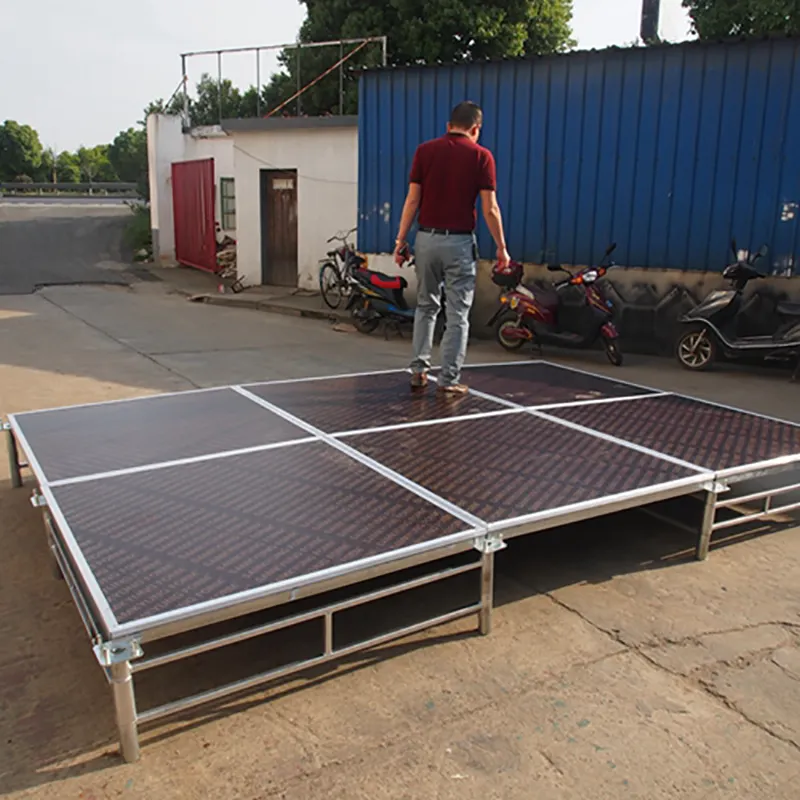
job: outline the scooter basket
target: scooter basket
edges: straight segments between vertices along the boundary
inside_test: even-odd
[[[494,284],[505,289],[513,289],[521,283],[524,272],[522,264],[511,262],[508,266],[502,267],[495,265],[493,269],[491,278]]]

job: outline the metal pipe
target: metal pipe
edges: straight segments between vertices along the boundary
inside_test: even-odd
[[[330,655],[333,651],[334,647],[333,642],[333,612],[327,612],[324,616],[324,635],[325,639],[324,644],[324,651],[325,655]]]
[[[217,51],[218,65],[218,96],[219,118],[219,122],[221,125],[223,118],[223,109],[222,86],[222,51]]]
[[[297,43],[297,57],[296,61],[297,81],[297,96],[296,113],[297,117],[300,117],[302,108],[301,97],[302,92],[301,75],[301,45],[299,41]]]
[[[475,570],[480,566],[480,562],[473,562],[466,565],[443,570],[392,586],[289,617],[229,634],[210,641],[187,647],[158,656],[135,661],[132,665],[132,671],[138,672],[157,667],[267,634],[325,617],[342,610],[353,608],[381,599]]]
[[[121,753],[125,761],[129,763],[138,761],[140,754],[137,726],[137,717],[132,672],[128,661],[111,664],[110,670],[116,717],[119,736]]]
[[[794,484],[762,491],[755,493],[739,497],[735,497],[724,501],[717,504],[718,508],[725,508],[732,507],[756,500],[773,497],[776,495],[782,494],[800,489],[800,482]]]
[[[340,42],[339,51],[339,56],[340,60],[339,67],[339,114],[343,116],[344,95],[343,74],[344,54],[343,50],[345,46]]]
[[[200,56],[215,55],[220,52],[228,54],[236,53],[251,52],[256,49],[267,51],[274,50],[292,49],[297,46],[297,42],[292,42],[283,44],[254,46],[234,48],[225,48],[221,50],[191,51],[181,54],[182,59],[187,57]],[[388,38],[385,36],[373,36],[371,37],[365,37],[331,40],[319,42],[311,42],[303,43],[303,47],[307,49],[337,45],[341,43],[345,45],[376,42],[382,42]]]
[[[8,456],[11,484],[12,488],[19,488],[23,485],[21,473],[21,466],[19,458],[19,453],[14,435],[9,427],[6,431]]]
[[[715,491],[711,490],[706,492],[706,496],[705,501],[700,534],[696,550],[696,556],[697,560],[705,560],[708,556],[710,545],[711,537],[714,530],[714,522],[716,515],[716,507],[717,495]]]
[[[64,579],[72,597],[90,640],[94,643],[102,639],[98,626],[95,622],[89,606],[79,589],[74,572],[62,548],[55,531],[49,512],[45,512],[45,524],[51,551],[60,571],[60,577]]]
[[[713,527],[714,531],[738,526],[748,522],[766,519],[800,509],[800,502],[798,502],[769,510],[741,516],[733,519],[715,523]]]
[[[186,70],[186,62],[187,56],[185,55],[181,55],[183,90],[183,104],[184,128],[190,127],[189,112],[188,81],[188,78]]]
[[[388,37],[384,35],[385,36],[379,37],[382,44],[382,65],[386,68],[388,61]]]
[[[482,554],[481,565],[481,596],[479,616],[479,630],[482,635],[488,635],[491,631],[494,588],[494,552],[486,552]]]
[[[256,48],[256,89],[257,95],[256,93],[257,116],[261,117],[261,99],[260,95],[261,89],[260,66],[260,49]]]
[[[412,635],[425,629],[447,623],[473,615],[481,611],[481,604],[476,604],[412,625],[336,650],[329,654],[319,656],[262,673],[253,677],[234,682],[225,686],[153,708],[138,714],[136,719],[142,723],[147,723],[254,688],[277,678],[291,675],[342,657],[373,648],[396,639]]]

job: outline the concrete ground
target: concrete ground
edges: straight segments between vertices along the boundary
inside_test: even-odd
[[[30,293],[40,286],[80,283],[87,284],[126,284],[128,267],[123,255],[122,231],[131,217],[131,211],[117,198],[24,198],[0,197],[0,295]]]
[[[186,720],[145,730],[142,761],[128,766],[119,759],[109,689],[93,656],[65,584],[51,575],[40,516],[28,504],[29,490],[11,491],[7,471],[0,471],[0,642],[0,793],[11,798],[369,798],[477,798],[609,798],[797,798],[800,765],[800,536],[789,526],[763,527],[717,543],[705,564],[692,560],[693,537],[634,512],[516,540],[499,556],[494,630],[488,638],[475,635],[472,621],[453,624],[207,710]],[[166,282],[140,282],[128,288],[64,287],[0,298],[0,412],[8,412],[234,382],[405,366],[409,342],[335,332],[326,322],[189,303]],[[800,386],[788,384],[786,374],[727,371],[694,377],[666,361],[636,357],[617,372],[598,354],[571,355],[567,363],[800,421]],[[229,651],[140,681],[142,705],[246,674],[247,666],[291,654],[319,640],[313,631]],[[469,588],[458,583],[411,600],[387,603],[360,624],[386,627],[418,606],[451,601]],[[505,358],[492,344],[478,344],[469,353],[474,362]]]

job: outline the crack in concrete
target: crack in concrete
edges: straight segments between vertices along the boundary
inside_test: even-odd
[[[639,645],[627,644],[617,632],[608,630],[593,621],[581,612],[547,592],[546,595],[554,602],[566,610],[576,615],[593,628],[605,634],[624,647],[626,651],[634,653],[659,670],[689,683],[714,698],[743,719],[769,736],[800,751],[800,746],[789,737],[784,736],[771,729],[767,724],[751,717],[734,702],[705,681],[692,679],[659,663],[649,656],[644,648],[653,649],[653,645]],[[799,626],[794,623],[781,621],[770,621],[750,624],[735,628],[695,635],[667,644],[701,643],[700,639],[705,636],[742,632],[766,626],[786,627],[794,632]],[[772,653],[780,649],[783,645],[771,649]]]

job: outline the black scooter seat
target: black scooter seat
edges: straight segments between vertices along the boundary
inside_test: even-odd
[[[800,303],[780,302],[777,306],[778,313],[787,316],[800,316]]]

